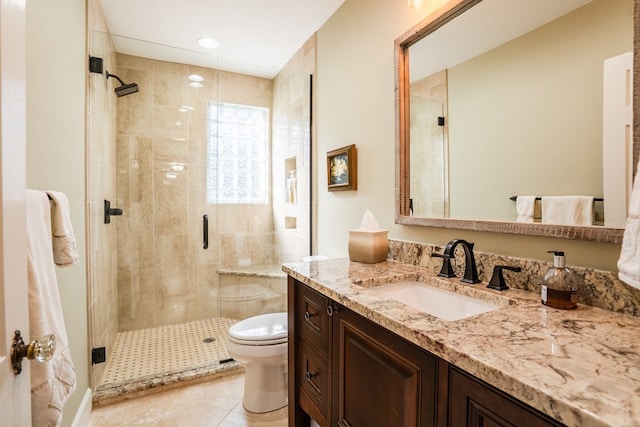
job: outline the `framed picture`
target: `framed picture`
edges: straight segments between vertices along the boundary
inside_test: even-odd
[[[329,191],[352,190],[357,190],[357,165],[356,146],[353,144],[348,146],[329,151],[327,154],[328,189]]]

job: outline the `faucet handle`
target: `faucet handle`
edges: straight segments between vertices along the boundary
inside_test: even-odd
[[[501,291],[509,289],[504,278],[503,274],[503,270],[507,270],[517,272],[521,272],[521,267],[514,266],[500,265],[495,265],[492,276],[487,287],[493,289]]]
[[[457,277],[454,272],[451,262],[451,256],[447,253],[439,253],[433,252],[430,256],[435,257],[443,258],[443,262],[441,270],[438,275],[440,277],[446,277],[448,278]]]

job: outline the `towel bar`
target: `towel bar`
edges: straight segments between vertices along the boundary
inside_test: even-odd
[[[594,197],[594,202],[601,202],[605,200],[602,198],[598,198]],[[519,196],[512,196],[508,198],[512,201],[516,201]],[[540,197],[536,197],[535,200],[537,201],[543,199]]]

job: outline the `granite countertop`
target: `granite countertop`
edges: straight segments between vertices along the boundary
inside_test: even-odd
[[[468,285],[460,282],[459,278],[440,278],[424,268],[392,261],[370,264],[353,263],[346,259],[327,260],[284,264],[283,271],[321,293],[402,337],[569,426],[614,427],[640,426],[640,319],[630,316],[582,305],[576,310],[559,310],[541,305],[539,294],[513,289],[500,292],[485,288],[487,283]],[[446,321],[370,292],[372,286],[404,280],[418,280],[483,299],[501,306],[498,310],[455,321]]]

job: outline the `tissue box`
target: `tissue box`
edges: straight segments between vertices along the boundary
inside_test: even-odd
[[[354,262],[370,263],[371,264],[387,260],[388,246],[388,230],[377,230],[373,231],[365,230],[349,230],[349,241],[348,248],[350,260]]]

